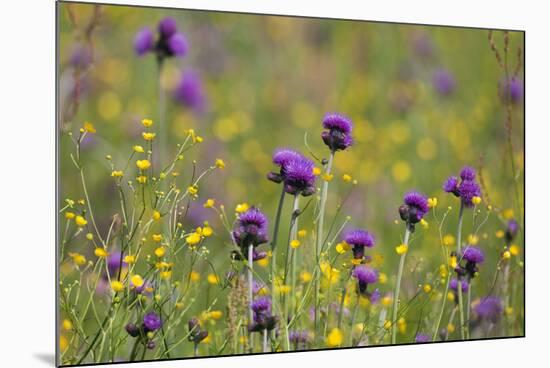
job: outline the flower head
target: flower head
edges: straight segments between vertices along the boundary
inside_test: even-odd
[[[519,225],[516,220],[512,219],[510,219],[507,224],[505,235],[507,242],[509,243],[515,238],[517,234],[519,229]]]
[[[429,335],[421,333],[418,333],[415,337],[415,342],[418,343],[426,343],[431,342],[431,339]]]
[[[506,78],[502,78],[499,84],[499,94],[501,99],[503,103],[506,103],[509,99],[511,103],[515,104],[521,102],[524,94],[523,83],[520,79],[515,77],[510,77],[507,83]]]
[[[334,113],[327,113],[324,118],[322,123],[325,130],[323,131],[321,136],[325,144],[334,152],[338,150],[344,150],[353,144],[353,139],[351,133],[353,126],[352,120],[342,114]]]
[[[188,47],[188,43],[184,35],[178,32],[176,21],[172,18],[167,17],[161,20],[157,27],[159,32],[156,41],[153,31],[147,27],[141,29],[136,35],[134,39],[134,49],[137,55],[142,56],[149,52],[154,52],[159,60],[173,56],[183,56],[187,53]]]
[[[257,207],[252,207],[246,211],[240,214],[235,228],[233,232],[234,239],[244,252],[250,244],[254,246],[254,247],[267,242],[268,224],[267,217]]]
[[[413,225],[421,221],[426,214],[427,214],[429,210],[428,201],[427,197],[420,193],[415,191],[413,191],[406,193],[403,200],[404,204],[399,207],[399,212],[402,220],[407,222],[408,224]]]
[[[316,178],[313,172],[314,164],[312,161],[302,156],[298,159],[291,160],[284,167],[284,187],[286,192],[290,194],[308,196],[316,192],[315,184]]]
[[[145,331],[148,332],[153,332],[157,330],[162,326],[162,322],[160,317],[154,312],[148,312],[143,318],[143,326]]]
[[[188,107],[197,112],[203,111],[205,104],[205,96],[201,79],[196,72],[189,70],[182,74],[179,82],[174,91],[174,96],[175,100],[183,105]]]
[[[476,176],[476,174],[475,169],[469,166],[464,166],[461,171],[460,174],[461,179],[463,180],[467,180],[471,181],[475,180]]]
[[[134,39],[134,50],[140,57],[148,52],[153,50],[154,46],[154,37],[153,33],[151,29],[146,27],[140,30],[136,35]]]
[[[475,264],[479,264],[484,262],[485,258],[484,253],[478,248],[473,246],[469,246],[464,250],[463,254],[463,258],[468,262],[474,263]]]
[[[488,296],[481,299],[478,304],[474,308],[474,310],[478,316],[482,319],[486,319],[493,323],[498,322],[503,312],[503,307],[501,299],[497,297],[492,296]]]
[[[254,300],[251,304],[251,308],[253,312],[253,323],[249,326],[249,330],[252,332],[256,331],[271,330],[275,328],[277,321],[277,317],[271,315],[271,299],[267,297],[261,297]]]
[[[449,284],[450,289],[454,291],[457,291],[458,289],[458,279],[456,278],[452,278]],[[469,286],[468,282],[462,281],[461,284],[462,293],[464,293],[468,291]]]
[[[433,80],[432,80],[434,88],[440,95],[444,96],[448,96],[452,94],[455,90],[456,84],[454,77],[450,71],[444,69],[440,69],[435,71],[433,76]]]
[[[375,240],[372,234],[367,231],[359,229],[351,231],[347,233],[344,239],[345,243],[351,245],[353,253],[355,259],[362,259],[364,255],[364,248],[367,247],[369,248],[374,246]]]
[[[357,279],[358,283],[358,292],[363,295],[369,296],[370,295],[367,291],[368,285],[376,283],[378,280],[378,275],[376,271],[366,266],[362,265],[354,268],[352,272],[352,276]]]

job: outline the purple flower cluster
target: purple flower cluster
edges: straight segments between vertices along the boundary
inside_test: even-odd
[[[431,339],[429,335],[421,333],[418,333],[415,337],[415,342],[418,343],[426,343],[431,342]]]
[[[154,52],[158,60],[161,61],[166,57],[177,56],[181,57],[185,56],[188,50],[188,43],[184,35],[177,30],[177,23],[173,18],[167,17],[159,21],[158,28],[159,33],[156,42],[155,40],[155,36],[152,30],[148,27],[142,28],[136,35],[134,39],[134,49],[137,55],[142,56],[150,52]]]
[[[454,91],[456,87],[456,82],[451,72],[445,69],[439,69],[434,72],[432,81],[434,89],[438,92],[437,93],[443,96],[447,96],[451,95]]]
[[[499,297],[489,296],[481,299],[478,304],[474,307],[474,311],[475,311],[479,318],[490,321],[492,323],[497,323],[501,316],[503,312],[503,307],[502,302]]]
[[[251,243],[255,247],[268,241],[267,233],[268,231],[268,221],[266,216],[256,207],[252,207],[240,215],[235,228],[233,231],[233,236],[238,245],[242,248],[246,250]]]
[[[196,72],[189,70],[182,74],[180,79],[174,91],[174,98],[176,101],[198,113],[203,112],[206,104],[206,99],[201,78]]]
[[[314,167],[314,163],[300,153],[290,149],[283,148],[277,149],[273,155],[273,163],[279,167],[279,173],[273,172],[268,173],[267,178],[272,181],[278,183],[283,183],[285,192],[290,194],[308,196],[312,195],[316,190],[315,185],[316,177],[313,172]]]
[[[372,234],[364,230],[357,229],[351,231],[346,234],[344,241],[348,244],[352,246],[353,255],[355,259],[364,259],[365,247],[369,248],[375,246],[375,240]]]
[[[481,196],[481,190],[479,185],[476,181],[476,173],[474,169],[466,165],[461,171],[460,176],[460,181],[458,177],[454,176],[449,177],[443,184],[443,189],[445,192],[454,194],[456,197],[460,197],[462,202],[465,207],[474,207],[473,198]]]
[[[411,231],[414,231],[414,225],[422,220],[429,210],[427,197],[421,193],[414,191],[406,193],[403,200],[404,204],[399,207],[399,212],[401,219],[407,223]]]
[[[499,96],[504,104],[509,99],[511,103],[516,104],[521,102],[524,94],[523,83],[519,78],[515,77],[510,77],[508,84],[506,78],[502,78],[499,84]]]
[[[203,340],[208,336],[208,331],[201,328],[200,322],[196,317],[192,318],[188,321],[188,325],[189,335],[188,340],[193,342],[196,344],[200,343]]]
[[[459,262],[455,269],[455,271],[460,277],[467,276],[468,280],[474,278],[479,270],[478,265],[483,263],[485,259],[485,256],[482,250],[474,246],[468,245],[464,250],[462,256],[462,260],[466,261],[464,266]]]
[[[323,131],[321,136],[324,142],[331,150],[333,152],[340,150],[345,150],[353,144],[353,139],[351,134],[353,126],[352,120],[342,114],[334,113],[327,113],[324,118],[322,123],[325,130]]]
[[[458,281],[460,281],[456,278],[452,278],[449,284],[449,287],[454,296],[454,300],[458,305]],[[469,284],[466,280],[461,280],[461,290],[463,294],[467,292],[469,288]]]
[[[251,308],[253,312],[253,321],[249,328],[250,332],[259,332],[265,330],[271,330],[275,328],[277,323],[277,317],[271,315],[271,300],[267,297],[261,297],[254,300],[251,304]]]
[[[377,272],[369,267],[362,265],[354,268],[352,272],[352,276],[357,279],[358,283],[358,290],[359,294],[370,296],[367,291],[368,284],[373,284],[377,282],[378,278]]]
[[[307,346],[308,341],[309,343],[309,333],[305,330],[293,330],[289,331],[289,340],[294,346],[296,350],[301,349],[305,349]]]
[[[510,244],[516,236],[517,234],[519,229],[519,225],[516,220],[512,219],[508,221],[506,230],[505,234],[505,238],[507,243]]]
[[[161,328],[162,324],[161,318],[154,312],[148,312],[143,318],[143,328],[146,334],[148,332],[153,332]]]

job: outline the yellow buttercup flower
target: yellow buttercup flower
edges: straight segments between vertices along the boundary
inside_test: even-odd
[[[331,174],[326,173],[324,174],[323,174],[322,178],[327,182],[333,181],[332,180],[334,176],[335,175]]]
[[[147,181],[147,177],[143,175],[141,175],[136,178],[138,182],[138,183],[143,184],[145,184]]]
[[[213,229],[209,226],[205,226],[202,230],[202,236],[207,237],[211,236],[213,233]]]
[[[322,170],[318,167],[314,167],[312,170],[314,175],[317,176],[319,176],[321,174]]]
[[[482,201],[482,198],[478,196],[474,196],[472,199],[472,203],[475,205],[479,205]]]
[[[219,279],[215,274],[211,273],[207,276],[207,279],[208,283],[213,284],[217,284],[219,283]]]
[[[136,166],[141,170],[146,170],[150,168],[151,164],[149,160],[145,159],[143,160],[137,160],[136,162]]]
[[[478,236],[474,234],[470,234],[469,236],[468,234],[467,240],[470,245],[477,245],[479,241],[479,237]]]
[[[157,248],[154,251],[155,255],[160,258],[164,256],[166,252],[166,251],[165,247],[162,246]]]
[[[299,230],[297,233],[297,234],[299,238],[303,238],[307,236],[307,231],[302,229],[303,230]]]
[[[144,282],[143,278],[138,274],[134,275],[130,278],[132,285],[135,287],[139,287],[143,286]]]
[[[143,132],[142,135],[143,139],[147,141],[151,141],[155,139],[156,133],[148,132]]]
[[[219,320],[223,316],[223,312],[218,310],[214,310],[209,313],[209,317],[215,320]]]
[[[65,212],[65,218],[69,220],[74,219],[76,217],[75,213],[71,212]]]
[[[122,177],[124,173],[122,172],[124,171],[118,170],[114,170],[116,171],[112,171],[111,176],[112,177]]]
[[[333,328],[328,335],[326,339],[326,342],[327,346],[332,347],[337,347],[341,345],[343,341],[343,334],[341,330],[337,328]]]
[[[495,232],[495,236],[498,238],[503,238],[505,234],[506,233],[502,230],[499,230]]]
[[[192,246],[197,244],[201,241],[201,237],[199,233],[193,232],[186,237],[186,240],[187,244]]]
[[[509,251],[513,256],[518,256],[520,252],[520,248],[516,245],[514,244],[510,246]]]
[[[293,239],[290,243],[290,247],[294,249],[299,248],[301,244],[299,240],[295,239]]]
[[[68,319],[64,319],[62,323],[62,324],[64,330],[69,331],[73,329],[73,325],[71,321]]]
[[[430,293],[432,290],[432,286],[429,284],[424,284],[423,289],[424,292],[426,293]]]
[[[438,201],[436,197],[431,197],[433,198],[428,198],[428,199],[427,203],[429,208],[433,208],[437,206]]]
[[[144,127],[149,127],[153,125],[153,121],[150,119],[143,119],[142,122],[141,122]]]
[[[87,220],[82,216],[78,215],[77,217],[76,215],[75,221],[76,225],[80,227],[83,227],[87,225]]]
[[[134,152],[139,153],[144,153],[144,148],[142,146],[138,145],[134,145],[133,148]]]
[[[507,260],[511,258],[511,254],[510,251],[504,251],[502,254],[502,258],[505,260]]]
[[[225,168],[226,165],[224,161],[223,160],[218,158],[217,160],[216,158],[215,165],[216,167],[221,169]]]
[[[380,284],[384,284],[387,283],[388,279],[387,275],[384,273],[379,273],[378,278],[378,282],[379,280]]]
[[[348,174],[344,174],[342,177],[342,180],[345,182],[350,182],[352,181],[352,177]]]
[[[206,208],[213,208],[215,204],[215,200],[213,199],[206,199],[208,200],[204,203],[203,207]]]
[[[132,264],[135,263],[135,256],[131,255],[126,255],[128,256],[125,256],[123,261],[128,264]]]
[[[429,228],[429,224],[425,219],[421,219],[420,224],[423,227],[421,228],[427,229]]]
[[[161,219],[161,214],[158,210],[154,210],[152,216],[153,220],[158,221]]]
[[[195,195],[198,193],[198,187],[194,185],[187,187],[187,192],[192,195],[194,196]]]
[[[509,208],[504,210],[503,209],[502,214],[503,218],[507,220],[513,219],[514,215],[514,213],[513,209]]]
[[[402,255],[406,253],[408,250],[408,245],[406,244],[403,244],[399,245],[395,248],[396,252],[398,255]]]
[[[103,248],[99,247],[97,248],[95,248],[94,253],[97,257],[101,258],[105,258],[109,255],[107,251]]]
[[[242,213],[246,212],[249,208],[249,205],[246,203],[241,203],[236,206],[235,211],[238,213]]]
[[[68,253],[68,254],[72,259],[75,264],[81,266],[86,264],[86,257],[78,253]]]
[[[312,275],[311,273],[306,271],[302,271],[300,274],[300,280],[304,283],[310,282],[311,281],[313,276]]]
[[[195,271],[191,271],[189,275],[189,277],[192,282],[196,282],[200,280],[200,275],[199,273]]]
[[[89,122],[85,122],[84,125],[83,129],[87,132],[92,134],[96,133],[96,130],[93,124]]]
[[[455,237],[453,235],[449,234],[448,234],[443,237],[443,245],[447,246],[451,246],[455,244]]]
[[[118,281],[112,281],[111,283],[111,287],[114,292],[119,292],[123,290],[124,290],[124,284],[122,282]]]
[[[338,254],[343,254],[350,250],[351,248],[351,246],[347,243],[345,241],[341,241],[343,242],[338,243],[335,248]]]
[[[153,234],[152,236],[152,240],[156,242],[161,242],[163,238],[162,234]]]

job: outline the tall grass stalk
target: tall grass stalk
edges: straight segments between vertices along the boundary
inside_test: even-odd
[[[460,277],[458,277],[457,293],[458,299],[458,306],[459,310],[460,324],[461,337],[464,341],[466,334],[464,317],[463,302],[462,285],[462,281]],[[457,262],[461,261],[460,260],[461,254],[461,244],[462,240],[461,237],[462,231],[464,204],[461,202],[459,213],[457,231]]]

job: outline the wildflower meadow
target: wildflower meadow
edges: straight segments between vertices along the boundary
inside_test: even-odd
[[[58,363],[64,365],[171,359],[512,337],[524,336],[524,33],[511,31],[88,4],[58,2],[58,126]]]

